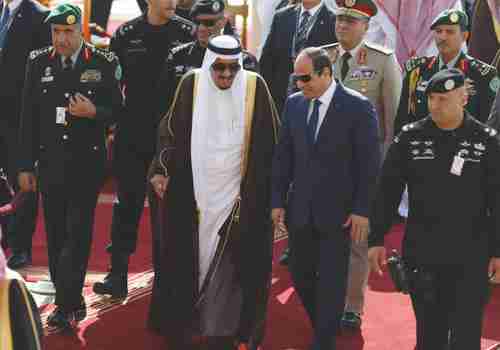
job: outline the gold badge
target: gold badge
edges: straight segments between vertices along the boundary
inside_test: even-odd
[[[347,7],[351,7],[355,6],[356,2],[356,0],[345,0],[345,6]]]
[[[457,13],[452,13],[449,18],[451,19],[449,20],[453,23],[457,23],[459,21],[459,17]]]
[[[455,82],[451,79],[450,79],[445,82],[444,86],[447,91],[451,91],[455,86]]]
[[[71,25],[75,23],[76,21],[76,17],[73,15],[69,15],[68,17],[67,15],[66,21],[68,25]]]
[[[100,82],[102,79],[102,75],[100,71],[98,70],[90,69],[83,72],[83,73],[80,78],[80,82],[84,83],[91,82]]]

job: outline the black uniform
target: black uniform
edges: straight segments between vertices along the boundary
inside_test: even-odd
[[[61,58],[52,47],[32,52],[29,59],[23,97],[20,136],[20,171],[33,172],[35,162],[38,162],[39,187],[42,194],[48,244],[49,267],[52,279],[56,287],[56,303],[64,312],[72,312],[79,306],[90,250],[94,220],[94,212],[99,191],[103,181],[106,158],[105,139],[105,130],[119,111],[122,103],[122,96],[120,88],[121,68],[115,54],[101,51],[85,43],[72,69],[63,68]],[[70,96],[79,93],[90,99],[96,107],[97,113],[95,119],[79,118],[71,115],[67,110]]]
[[[439,60],[437,56],[431,57],[422,57],[410,59],[405,65],[405,72],[399,106],[395,121],[394,128],[396,136],[404,125],[425,118],[428,114],[427,98],[425,95],[425,89],[429,81],[434,74],[441,70],[439,66]],[[491,107],[500,83],[497,76],[497,72],[495,68],[462,52],[459,57],[455,67],[461,70],[472,85],[470,92],[469,101],[465,109],[481,122],[487,122]]]
[[[370,220],[371,226],[369,246],[383,246],[385,234],[389,231],[404,188],[408,186],[410,209],[403,244],[403,256],[411,274],[411,294],[417,320],[417,350],[437,350],[446,349],[450,329],[454,350],[480,350],[482,313],[488,287],[487,269],[490,257],[500,257],[500,144],[494,129],[481,123],[466,112],[461,126],[454,130],[441,130],[430,117],[403,127],[402,132],[396,137],[387,154]]]
[[[163,95],[158,88],[160,72],[171,47],[193,40],[194,24],[176,15],[170,19],[167,24],[160,26],[149,25],[145,14],[135,19],[124,24],[118,28],[111,41],[110,49],[116,53],[123,67],[124,76],[123,81],[125,92],[125,106],[117,126],[113,154],[113,165],[117,186],[117,202],[114,206],[111,233],[113,245],[113,252],[127,256],[133,253],[136,248],[138,226],[145,199],[147,170],[155,153],[156,130],[161,114],[158,109]]]
[[[202,65],[206,49],[199,44],[199,41],[194,41],[189,43],[183,44],[173,48],[168,56],[162,69],[160,91],[168,91],[165,95],[167,98],[161,98],[161,109],[164,114],[170,105],[179,82],[183,75],[193,69],[200,68]],[[243,51],[243,63],[244,69],[259,73],[259,65],[256,57],[247,51]]]

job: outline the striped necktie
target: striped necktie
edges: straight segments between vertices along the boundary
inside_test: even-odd
[[[4,44],[5,40],[8,30],[8,25],[10,17],[10,11],[9,6],[5,5],[4,6],[3,11],[0,20],[0,49],[2,49]]]
[[[297,56],[304,47],[306,43],[307,38],[307,34],[309,27],[309,23],[311,16],[309,11],[304,11],[301,16],[301,19],[299,27],[297,32],[296,34],[294,51]]]

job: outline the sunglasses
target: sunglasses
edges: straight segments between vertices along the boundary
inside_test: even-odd
[[[311,74],[300,75],[292,74],[292,79],[295,84],[299,82],[307,83],[312,80],[312,78]]]
[[[225,71],[226,69],[228,70],[233,74],[237,73],[241,68],[241,65],[237,63],[227,64],[220,63],[216,63],[211,66],[213,70],[219,73],[221,73]]]
[[[211,27],[215,26],[220,19],[210,19],[212,20],[206,19],[194,19],[194,22],[198,25],[202,25],[206,27]]]

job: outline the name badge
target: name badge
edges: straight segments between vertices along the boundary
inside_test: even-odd
[[[450,173],[457,176],[461,176],[462,171],[464,163],[464,158],[457,156],[455,156],[450,170]]]
[[[61,125],[65,125],[66,123],[66,107],[56,107],[56,124]]]
[[[41,78],[41,81],[42,83],[46,82],[50,82],[54,81],[54,76],[45,76]]]

